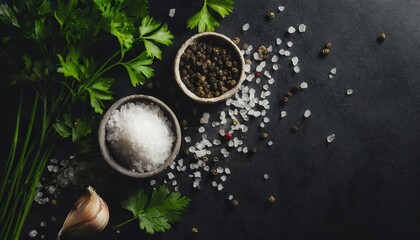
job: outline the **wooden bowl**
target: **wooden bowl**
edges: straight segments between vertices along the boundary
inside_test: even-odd
[[[220,102],[225,101],[235,94],[240,86],[243,82],[245,78],[245,69],[244,71],[245,62],[240,50],[232,40],[224,35],[218,33],[210,32],[203,32],[195,35],[188,39],[179,49],[175,58],[174,67],[174,71],[175,79],[178,85],[185,94],[192,99],[197,102],[207,104],[211,104]],[[209,42],[224,48],[233,54],[233,59],[237,60],[239,64],[238,68],[240,75],[239,79],[237,79],[237,83],[234,87],[218,97],[208,98],[203,98],[198,96],[189,90],[181,79],[179,67],[182,55],[188,46],[195,44],[201,42]]]
[[[101,153],[107,163],[116,171],[124,175],[136,178],[145,178],[153,176],[159,173],[168,167],[174,160],[179,152],[180,147],[181,143],[181,131],[179,123],[177,118],[170,108],[168,106],[158,99],[150,96],[144,95],[130,95],[119,100],[112,105],[107,111],[104,115],[100,123],[98,135],[99,144]],[[157,168],[156,170],[142,173],[138,172],[134,172],[121,165],[120,161],[117,161],[116,156],[110,147],[110,145],[106,139],[107,133],[106,126],[111,115],[114,111],[118,109],[123,105],[131,102],[135,103],[138,102],[149,103],[153,103],[161,108],[165,115],[171,122],[171,127],[173,132],[175,136],[175,140],[173,144],[171,153],[162,165]]]

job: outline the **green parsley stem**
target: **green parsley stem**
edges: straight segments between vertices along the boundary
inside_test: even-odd
[[[133,217],[117,225],[115,225],[114,224],[113,229],[118,229],[127,224],[139,218],[136,216]]]

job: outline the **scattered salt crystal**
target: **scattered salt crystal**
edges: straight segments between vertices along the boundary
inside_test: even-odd
[[[299,73],[300,71],[300,67],[299,66],[295,66],[293,69],[295,73]]]
[[[300,85],[301,88],[304,89],[308,88],[308,84],[306,82],[302,82]]]
[[[335,76],[333,74],[329,74],[329,78],[331,79]]]
[[[223,189],[224,187],[223,186],[220,182],[217,187],[218,191],[224,190]]]
[[[293,46],[293,42],[289,41],[288,40],[287,45],[289,48]]]
[[[300,24],[298,28],[299,28],[299,32],[301,32],[302,33],[306,31],[306,25],[304,24]]]
[[[38,234],[39,233],[35,230],[31,230],[33,231],[30,231],[28,235],[29,235],[30,238],[33,238],[37,236]]]
[[[221,167],[217,167],[216,171],[217,169],[217,173],[223,173],[223,168]]]
[[[283,12],[285,8],[284,6],[279,6],[278,9],[280,12]]]
[[[291,25],[288,29],[288,33],[292,34],[296,32],[296,29],[292,26]]]
[[[150,185],[152,186],[156,184],[156,180],[152,180],[154,179],[150,180]]]
[[[52,158],[54,159],[50,159],[50,162],[54,164],[57,164],[58,163],[58,159]]]
[[[271,62],[275,63],[276,62],[278,61],[279,57],[277,55],[273,55],[272,59],[271,57]]]
[[[200,127],[199,127],[198,131],[199,133],[203,133],[205,130],[206,129],[202,126]]]
[[[259,65],[256,67],[256,71],[259,72],[261,72],[263,69],[263,67]]]
[[[224,129],[220,129],[219,132],[220,135],[223,136],[226,134],[226,133]]]
[[[277,71],[279,68],[277,64],[274,64],[272,67],[274,71]]]
[[[281,38],[277,38],[276,40],[276,44],[279,45],[283,42],[282,41]]]
[[[189,152],[193,153],[196,152],[196,148],[194,146],[190,146],[192,147],[189,147]]]
[[[268,117],[264,117],[263,122],[266,123],[270,122],[270,119]]]
[[[226,167],[225,169],[225,173],[228,174],[232,173],[231,172],[230,169]]]
[[[238,147],[237,150],[238,152],[242,152],[242,147]]]
[[[260,125],[261,128],[264,128],[265,127],[265,123],[263,122],[261,122]]]
[[[193,188],[198,188],[200,184],[200,181],[199,180],[195,180],[193,183]]]
[[[330,73],[335,75],[337,71],[337,69],[336,68],[332,68],[330,72],[332,72]]]
[[[171,172],[170,172],[167,174],[168,178],[169,179],[173,179],[175,177],[173,173]]]
[[[298,64],[299,60],[297,56],[293,56],[295,57],[292,57],[291,61],[292,61],[293,66],[296,66]]]
[[[283,117],[287,116],[287,112],[285,111],[281,111],[281,118],[285,118]]]
[[[227,180],[227,176],[223,175],[223,177],[222,175],[220,179],[224,182]]]
[[[273,48],[272,44],[271,46],[270,44],[269,47],[267,49],[268,52],[272,52]]]
[[[45,227],[47,224],[45,221],[41,221],[40,224],[41,227]]]
[[[261,79],[259,78],[258,79],[257,77],[256,82],[258,85],[261,81]]]
[[[327,137],[327,142],[330,143],[335,139],[335,134],[332,134]]]
[[[346,95],[350,95],[354,92],[353,91],[352,89],[348,89],[346,93],[348,94]]]
[[[191,137],[190,136],[186,136],[184,139],[186,143],[190,143],[191,141]]]
[[[233,200],[233,195],[229,195],[228,198],[228,200]]]
[[[176,10],[177,9],[173,8],[169,10],[169,17],[172,17],[170,18],[174,17]]]
[[[54,168],[54,165],[47,165],[47,170],[50,172],[52,172]]]
[[[279,52],[280,55],[285,55],[285,50],[284,49],[280,49]]]
[[[244,152],[242,153],[247,153],[248,151],[248,147],[244,147],[242,151]]]
[[[175,192],[179,192],[179,186],[176,186],[174,189]]]
[[[213,142],[214,146],[215,144],[216,146],[221,144],[221,141],[218,139],[214,139]]]
[[[210,169],[210,167],[208,166],[204,166],[203,170],[204,168],[204,171],[209,171]]]
[[[272,78],[271,78],[268,80],[268,84],[272,84],[276,81]]]
[[[267,145],[269,146],[273,145],[273,142],[272,141],[268,141]]]
[[[269,174],[264,174],[263,176],[266,181],[269,177]]]
[[[250,25],[251,24],[247,23],[243,25],[242,29],[243,31],[247,31],[250,27]]]
[[[176,186],[177,185],[177,181],[175,179],[172,183],[173,186]]]
[[[305,118],[309,118],[310,114],[311,116],[311,111],[310,110],[307,110],[304,112],[304,116]]]
[[[193,173],[195,178],[201,178],[201,172],[197,171]]]
[[[285,56],[290,56],[291,54],[291,52],[287,50],[285,50],[284,53]]]

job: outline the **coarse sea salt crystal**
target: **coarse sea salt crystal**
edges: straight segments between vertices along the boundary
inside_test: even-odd
[[[200,127],[199,127],[198,131],[199,133],[203,133],[205,130],[206,129],[202,126]]]
[[[250,25],[251,24],[247,23],[243,25],[242,29],[243,31],[247,31],[250,27]]]
[[[272,67],[274,71],[277,71],[279,69],[278,64],[273,64],[273,66]]]
[[[299,66],[295,66],[293,69],[293,70],[295,73],[299,73],[300,71],[300,67]]]
[[[38,234],[39,233],[35,230],[33,230],[28,233],[28,234],[30,238],[33,238],[37,236]]]
[[[268,141],[267,145],[269,146],[273,145],[273,141]]]
[[[330,134],[332,135],[327,136],[327,142],[330,143],[335,139],[335,134]]]
[[[304,112],[304,116],[305,118],[309,118],[310,114],[311,116],[311,111],[310,110],[307,110]]]
[[[282,41],[281,38],[277,38],[276,40],[276,44],[279,45],[283,42]]]
[[[300,30],[298,31],[302,33],[306,31],[306,25],[304,24],[300,24],[298,28]]]
[[[184,136],[184,139],[186,143],[190,143],[191,141],[191,137],[190,136],[186,136],[185,138]]]
[[[333,68],[330,70],[331,74],[334,74],[335,75],[337,71],[337,68]]]
[[[273,55],[272,59],[271,57],[271,62],[275,63],[276,62],[278,61],[279,57],[277,55]]]
[[[288,29],[288,33],[292,34],[296,32],[296,29],[292,26],[291,25]]]
[[[281,13],[282,12],[285,10],[285,7],[283,6],[279,6],[278,9]]]
[[[335,76],[333,74],[329,74],[329,78],[331,79]]]
[[[167,174],[168,178],[169,179],[173,179],[175,177],[173,173],[171,172],[170,172]]]
[[[346,92],[347,95],[351,95],[353,92],[353,90],[352,89],[348,89]]]
[[[285,50],[284,49],[280,49],[279,52],[280,55],[285,55]]]
[[[223,177],[222,175],[220,179],[224,182],[227,180],[227,176],[223,175]]]
[[[308,88],[308,84],[306,82],[302,82],[300,85],[301,88],[304,89]]]
[[[293,46],[293,42],[289,41],[288,40],[287,45],[289,48]]]
[[[233,195],[229,195],[228,198],[228,200],[233,200]]]
[[[269,177],[269,174],[264,174],[263,176],[266,181]]]
[[[223,186],[220,182],[217,187],[218,191],[224,190],[223,189],[224,187]]]
[[[230,169],[226,167],[225,169],[224,169],[226,174],[231,174],[231,173]]]
[[[156,180],[150,180],[150,185],[152,186],[156,184]]]
[[[283,117],[287,116],[287,112],[285,111],[281,111],[281,115],[280,113],[281,118],[285,118]]]
[[[285,50],[284,53],[285,56],[290,56],[291,54],[291,52],[287,50]]]
[[[170,18],[174,17],[176,10],[177,9],[173,8],[169,10],[169,17],[172,17]]]
[[[292,57],[291,59],[293,66],[296,66],[298,64],[299,60],[297,56]]]

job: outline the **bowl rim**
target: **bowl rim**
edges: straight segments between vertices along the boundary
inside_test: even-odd
[[[174,161],[178,154],[180,149],[181,143],[181,131],[178,119],[171,109],[162,101],[154,97],[147,95],[139,94],[135,94],[124,97],[113,103],[107,111],[103,116],[100,123],[98,133],[98,140],[101,153],[105,160],[111,167],[111,168],[120,173],[127,176],[137,178],[145,178],[153,176],[163,171]],[[173,144],[171,153],[162,165],[158,167],[155,171],[146,172],[142,173],[130,171],[130,170],[126,168],[117,161],[114,158],[108,147],[106,139],[106,125],[112,113],[118,108],[127,103],[131,102],[135,102],[137,100],[144,100],[152,102],[159,106],[165,113],[165,114],[171,121],[173,130],[176,138]]]
[[[213,32],[206,32],[200,33],[194,35],[184,42],[177,52],[174,63],[174,76],[177,84],[186,95],[195,101],[200,103],[211,104],[220,102],[224,101],[228,99],[237,92],[239,88],[245,80],[245,61],[240,49],[231,39],[224,35],[219,33]],[[218,97],[210,98],[203,98],[196,95],[188,89],[182,80],[180,75],[179,66],[181,60],[181,56],[184,52],[188,46],[196,42],[200,38],[204,38],[209,36],[214,37],[226,42],[239,57],[239,59],[241,70],[239,80],[235,87],[231,88],[225,93]]]

